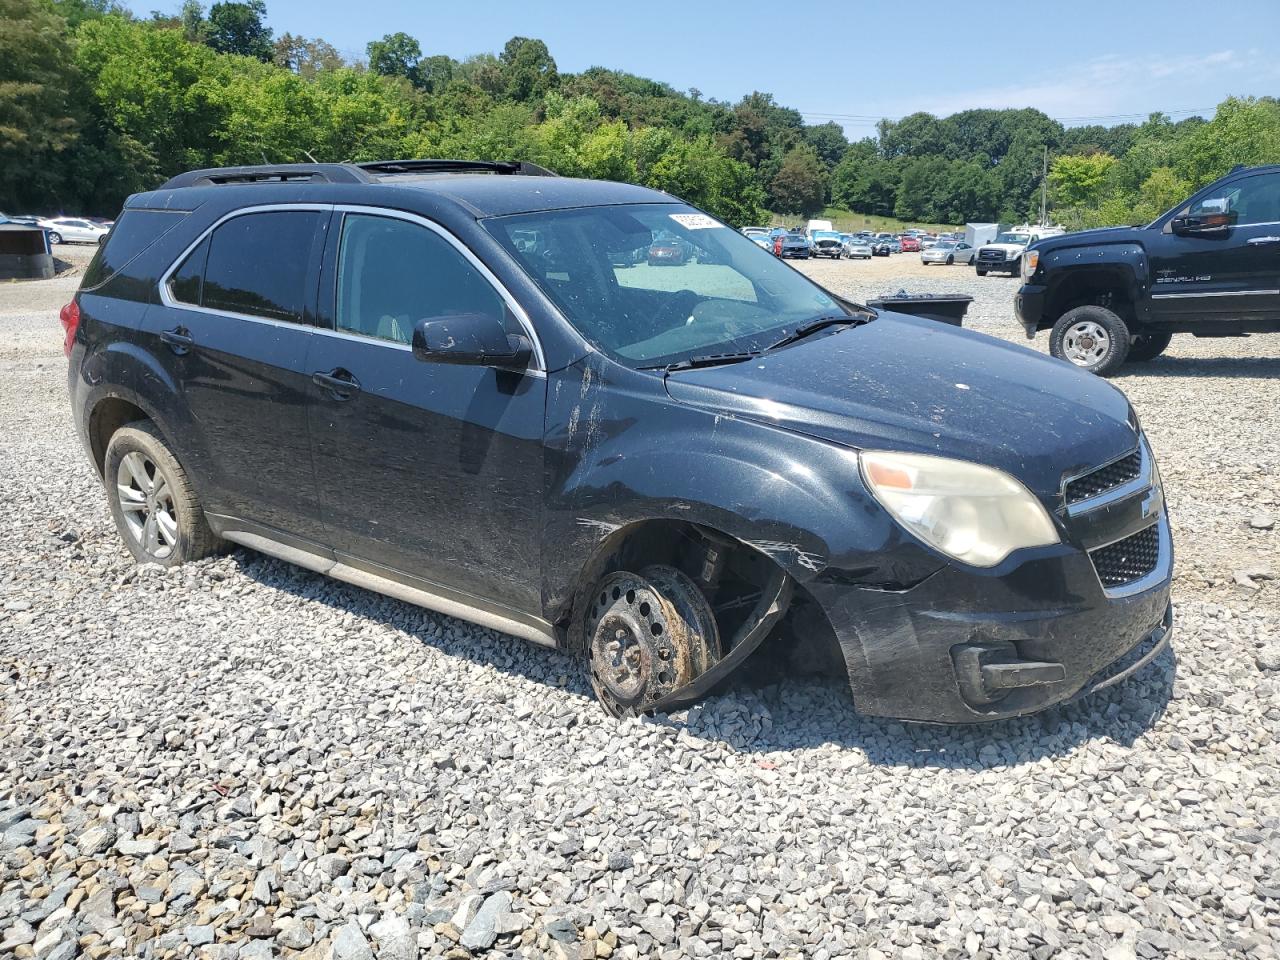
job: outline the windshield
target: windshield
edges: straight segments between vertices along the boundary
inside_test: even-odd
[[[484,220],[484,224],[588,341],[621,362],[638,367],[664,365],[697,355],[761,351],[800,325],[818,318],[849,313],[829,294],[736,231],[687,206],[672,204],[630,204],[541,212]],[[669,257],[656,248],[658,238],[679,251]],[[515,237],[539,236],[536,245],[518,244]]]
[[[1003,233],[998,235],[995,241],[996,243],[1019,244],[1025,244],[1029,243],[1030,238],[1028,234],[1012,233]]]

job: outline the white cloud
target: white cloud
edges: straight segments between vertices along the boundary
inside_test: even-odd
[[[1272,85],[1269,78],[1280,77],[1280,66],[1256,49],[1243,50],[1225,49],[1195,57],[1174,59],[1155,55],[1140,57],[1105,54],[1081,63],[1045,67],[1031,82],[990,82],[967,88],[952,86],[943,93],[910,95],[881,105],[885,116],[901,116],[921,110],[941,116],[972,108],[1012,108],[1033,107],[1057,118],[1072,118],[1073,123],[1092,122],[1095,117],[1118,118],[1099,122],[1122,122],[1130,117],[1141,121],[1151,110],[1176,111],[1210,109],[1229,92],[1245,93]],[[850,136],[866,135],[866,124],[849,124]],[[999,68],[992,68],[992,76],[1000,74]]]

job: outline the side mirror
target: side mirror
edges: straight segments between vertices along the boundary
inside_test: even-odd
[[[1174,234],[1182,236],[1211,236],[1224,234],[1235,224],[1237,217],[1236,212],[1209,212],[1195,215],[1179,215],[1170,222],[1170,229]]]
[[[421,319],[414,327],[411,351],[417,359],[428,362],[524,369],[527,365],[532,353],[532,346],[526,337],[507,333],[501,321],[491,314],[468,313]]]

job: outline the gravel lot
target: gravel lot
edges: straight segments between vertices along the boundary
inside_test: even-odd
[[[1120,687],[1032,719],[974,728],[913,727],[851,716],[841,685],[796,681],[727,693],[674,717],[616,722],[599,711],[570,659],[243,551],[170,572],[135,567],[116,537],[101,490],[70,428],[56,310],[74,291],[76,275],[0,288],[0,815],[0,957],[397,958],[428,956],[677,957],[1275,957],[1280,941],[1280,585],[1280,338],[1211,341],[1177,338],[1168,355],[1115,381],[1132,397],[1160,458],[1179,550],[1176,651]],[[967,326],[1022,342],[1009,305],[1016,283],[900,256],[889,261],[808,263],[798,267],[843,294],[960,291],[976,295]],[[62,254],[82,264],[88,248]]]

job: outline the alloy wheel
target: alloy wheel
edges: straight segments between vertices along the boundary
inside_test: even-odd
[[[1102,361],[1107,355],[1111,346],[1110,336],[1101,325],[1091,320],[1084,320],[1072,325],[1063,336],[1062,345],[1063,353],[1070,362],[1079,366],[1091,367]]]
[[[167,479],[154,461],[140,451],[130,451],[121,460],[117,471],[116,490],[126,529],[147,555],[159,561],[168,559],[176,548],[178,539],[178,521],[172,488]]]

